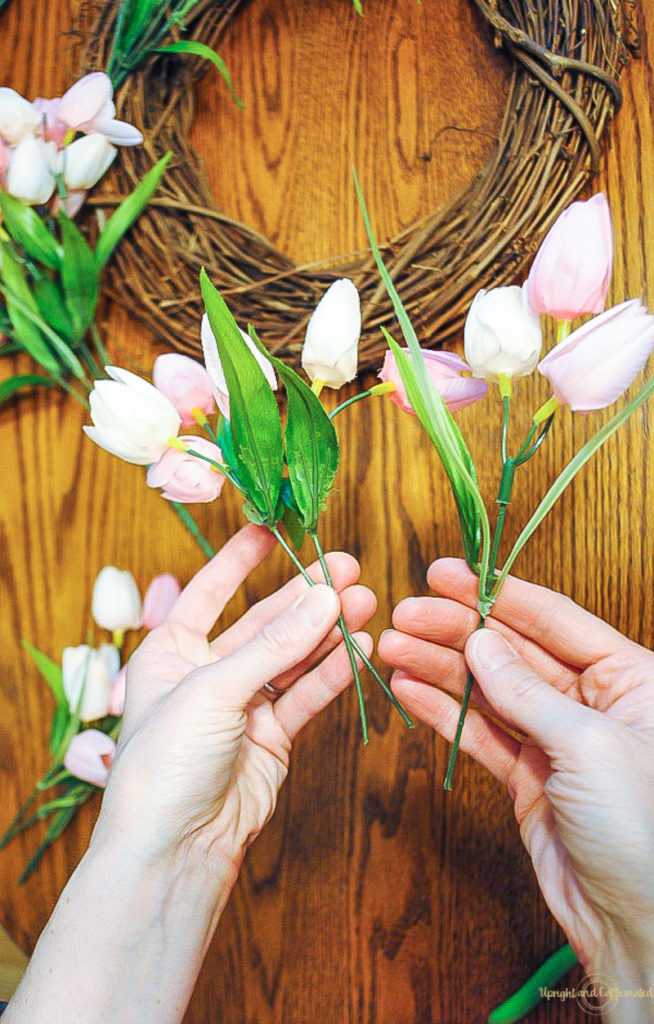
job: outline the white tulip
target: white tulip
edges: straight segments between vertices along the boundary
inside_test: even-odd
[[[130,463],[145,465],[157,462],[168,446],[169,438],[177,436],[181,425],[181,418],[171,401],[147,381],[124,369],[107,366],[106,371],[112,380],[97,380],[90,396],[90,412],[94,427],[83,427],[86,434],[102,448]]]
[[[142,605],[137,585],[130,571],[122,571],[112,566],[106,566],[99,573],[94,584],[92,600],[92,615],[96,623],[102,628],[115,632],[122,632],[126,630],[140,628],[142,620]]]
[[[312,381],[319,381],[332,388],[339,388],[356,377],[358,362],[358,343],[361,331],[361,315],[358,291],[350,279],[344,278],[333,283],[320,300],[309,321],[302,353],[302,366]]]
[[[44,142],[32,135],[26,135],[21,140],[11,154],[6,175],[6,192],[29,205],[41,205],[47,203],[54,190],[55,182],[51,167],[52,161],[52,145]]]
[[[82,137],[65,147],[61,154],[64,180],[67,187],[72,190],[91,189],[106,172],[116,156],[117,150],[101,133],[93,133]]]
[[[466,319],[464,333],[464,347],[465,357],[475,376],[490,380],[497,380],[500,375],[511,377],[527,375],[533,371],[539,359],[542,345],[541,318],[530,310],[525,287],[511,286],[494,288],[488,291],[481,289],[475,296]]]
[[[222,414],[229,420],[230,413],[228,389],[224,372],[219,354],[216,340],[209,322],[208,316],[204,313],[201,324],[201,338],[206,370],[211,382],[217,406]],[[273,390],[277,389],[278,385],[275,373],[270,362],[260,351],[247,333],[239,328],[240,333],[247,346],[261,368],[268,382]]]
[[[104,643],[98,650],[86,645],[64,648],[62,662],[63,688],[72,713],[76,711],[83,691],[79,712],[82,722],[92,721],[105,716],[108,712],[111,685],[120,668],[120,656],[116,646]]]
[[[11,145],[17,145],[25,135],[35,135],[41,125],[42,115],[33,105],[13,89],[6,87],[0,87],[0,136]]]

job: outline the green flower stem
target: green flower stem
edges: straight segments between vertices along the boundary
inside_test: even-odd
[[[183,524],[187,529],[202,551],[207,558],[213,558],[216,552],[204,535],[201,531],[197,523],[184,504],[176,502],[171,502],[170,504]]]
[[[553,987],[579,962],[568,943],[549,957],[521,988],[514,993],[509,999],[492,1011],[488,1018],[488,1024],[514,1024],[522,1019],[537,1006],[541,999],[541,989]]]
[[[348,407],[364,399],[390,393],[395,390],[395,386],[389,382],[382,382],[348,399],[339,405],[328,414],[331,421],[334,418]]]
[[[95,323],[92,323],[90,327],[90,331],[96,350],[100,364],[103,368],[110,364],[109,358],[105,349],[99,332]]]

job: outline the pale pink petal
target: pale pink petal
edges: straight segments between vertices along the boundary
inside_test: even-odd
[[[82,780],[102,788],[106,786],[108,778],[110,767],[115,755],[116,745],[112,739],[104,733],[95,729],[87,729],[73,737],[64,759],[64,766],[69,773]]]
[[[112,100],[113,88],[109,76],[103,72],[93,72],[83,77],[73,84],[62,97],[59,108],[59,119],[65,123],[70,128],[77,129],[85,122],[92,121],[103,109],[108,100]]]

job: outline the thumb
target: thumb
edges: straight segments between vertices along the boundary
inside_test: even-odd
[[[210,673],[215,694],[221,705],[230,704],[243,708],[263,686],[307,658],[336,623],[341,610],[338,596],[333,588],[324,584],[317,584],[307,590],[289,607],[268,623],[251,639],[231,654],[203,671]]]
[[[563,694],[539,676],[518,654],[510,643],[494,630],[486,628],[474,632],[465,646],[465,658],[476,680],[492,708],[499,716],[531,737],[551,756],[571,750],[570,744],[586,721],[587,709]]]

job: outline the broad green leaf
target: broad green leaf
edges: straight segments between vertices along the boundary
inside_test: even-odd
[[[298,551],[302,548],[306,535],[306,531],[300,517],[296,511],[285,506],[281,522],[285,528],[294,548]]]
[[[47,371],[56,375],[60,370],[59,363],[47,345],[41,332],[30,314],[36,315],[36,303],[26,279],[23,266],[17,260],[8,242],[0,242],[0,275],[5,286],[4,291],[7,310],[13,330],[13,336],[30,356]]]
[[[286,459],[290,483],[304,527],[310,534],[317,530],[318,519],[338,468],[339,456],[339,444],[334,426],[318,397],[290,366],[272,355],[259,340],[251,325],[248,332],[259,349],[267,357],[282,380],[287,394],[287,418],[285,434]]]
[[[202,268],[200,277],[202,293],[208,317],[216,342],[229,393],[230,405],[230,429],[240,482],[249,497],[252,508],[245,511],[250,516],[255,512],[266,525],[275,525],[281,515],[278,506],[282,478],[283,450],[280,416],[275,396],[258,363],[245,342],[225,302]]]
[[[53,383],[51,379],[33,374],[26,374],[24,375],[17,375],[1,382],[0,383],[0,403],[5,401],[21,388],[37,386],[41,385],[48,386]]]
[[[59,286],[51,277],[44,275],[38,278],[34,278],[32,288],[41,316],[57,333],[67,341],[71,341],[76,336],[72,321]]]
[[[0,208],[2,212],[5,228],[15,241],[23,247],[28,255],[54,270],[58,270],[60,263],[61,251],[58,243],[46,226],[43,221],[33,209],[7,193],[0,191]]]
[[[356,12],[358,15],[363,16],[363,10],[361,2],[361,0],[353,0],[353,4]]]
[[[481,585],[485,586],[490,550],[490,526],[486,509],[477,484],[473,461],[457,426],[437,390],[432,385],[427,374],[421,349],[413,327],[379,252],[357,175],[353,168],[355,186],[373,256],[392,303],[405,340],[413,358],[404,364],[411,367],[415,375],[415,384],[422,398],[421,411],[414,405],[416,413],[433,442],[438,438],[437,450],[450,480],[463,531],[464,550],[467,560],[474,550],[479,551],[479,538],[482,538],[480,575]]]
[[[98,239],[94,255],[95,264],[98,274],[103,269],[121,238],[137,219],[158,187],[166,168],[172,157],[172,152],[168,152],[144,177],[130,195],[125,198],[117,208],[107,223]]]
[[[92,251],[76,225],[64,211],[60,209],[58,217],[61,232],[63,253],[61,267],[61,277],[66,305],[71,317],[77,338],[81,339],[92,323],[99,294],[99,277]]]
[[[654,393],[654,379],[648,381],[638,394],[621,410],[616,414],[587,442],[581,448],[565,467],[548,490],[518,537],[494,586],[491,597],[495,600],[518,555],[529,539],[550,511],[560,496],[581,469],[605,442],[631,415],[639,407]]]
[[[216,68],[225,82],[236,105],[243,110],[245,105],[238,97],[235,91],[229,71],[223,59],[209,46],[200,42],[188,40],[184,40],[171,43],[162,47],[157,47],[155,51],[161,53],[186,54],[201,57],[210,61]]]

